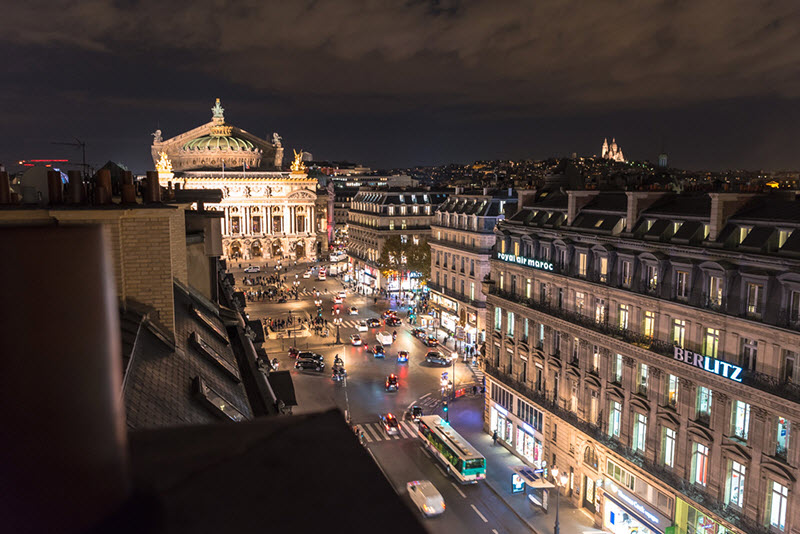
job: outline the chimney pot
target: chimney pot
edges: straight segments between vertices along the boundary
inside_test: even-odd
[[[161,203],[161,191],[158,176],[158,172],[154,171],[147,171],[147,181],[145,195],[145,203]]]
[[[72,170],[68,172],[69,183],[67,189],[67,200],[69,204],[80,204],[84,203],[86,196],[85,188],[83,181],[82,172]]]
[[[96,175],[95,194],[95,203],[98,205],[108,204],[112,202],[112,196],[111,175],[109,169],[100,169]]]
[[[0,171],[0,204],[11,204],[11,193],[9,176],[6,171]]]
[[[63,186],[60,173],[58,171],[50,170],[47,172],[48,186],[48,196],[50,205],[56,205],[63,204]]]

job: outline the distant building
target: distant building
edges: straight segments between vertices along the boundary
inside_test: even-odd
[[[606,159],[612,160],[618,162],[625,162],[625,158],[621,149],[617,144],[614,138],[612,138],[612,143],[609,145],[606,138],[603,143],[602,148],[601,154],[601,158]]]
[[[658,167],[665,168],[669,167],[668,166],[668,155],[664,152],[663,152],[658,155]]]

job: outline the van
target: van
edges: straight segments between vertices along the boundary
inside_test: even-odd
[[[425,516],[429,516],[438,515],[444,512],[446,507],[442,496],[431,482],[426,480],[420,480],[418,481],[412,481],[407,483],[407,490],[412,501]]]
[[[383,331],[376,333],[376,338],[378,342],[384,345],[391,345],[393,342],[393,337],[390,333]]]

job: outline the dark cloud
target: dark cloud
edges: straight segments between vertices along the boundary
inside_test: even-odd
[[[752,113],[758,109],[776,118],[776,130],[787,131],[775,109],[790,108],[800,97],[800,4],[794,1],[731,0],[727,2],[665,0],[648,2],[412,1],[193,1],[60,1],[18,3],[6,6],[0,22],[0,45],[12,53],[0,90],[5,102],[15,102],[12,123],[60,119],[74,125],[76,118],[68,109],[83,111],[88,136],[93,126],[112,121],[132,139],[134,123],[170,120],[171,125],[205,121],[204,109],[214,95],[235,101],[239,116],[291,130],[293,124],[305,124],[314,131],[295,133],[322,147],[326,157],[368,158],[355,146],[338,155],[343,143],[318,137],[319,121],[335,121],[355,144],[364,141],[363,128],[403,130],[421,121],[439,133],[432,137],[445,143],[450,124],[459,132],[469,128],[490,152],[509,145],[507,136],[525,133],[529,140],[512,139],[513,146],[541,144],[544,133],[525,126],[541,122],[561,135],[559,124],[574,124],[572,147],[579,151],[582,132],[602,129],[633,132],[666,130],[666,126],[636,124],[667,110],[685,118],[715,117],[715,106],[737,101],[745,108],[733,111],[741,126],[764,123]],[[779,162],[783,156],[769,154],[769,141],[759,153]],[[404,152],[413,152],[413,144],[404,136]],[[403,163],[385,149],[391,164]],[[438,153],[458,153],[445,145]],[[679,124],[667,133],[677,138]],[[719,128],[729,136],[730,122]],[[8,157],[6,148],[0,147],[0,157]],[[491,131],[494,144],[484,137]]]

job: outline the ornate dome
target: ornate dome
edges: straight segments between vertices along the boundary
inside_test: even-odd
[[[207,135],[189,141],[183,145],[183,150],[193,151],[216,150],[245,151],[252,151],[256,149],[255,145],[248,140],[240,137],[232,136]]]

